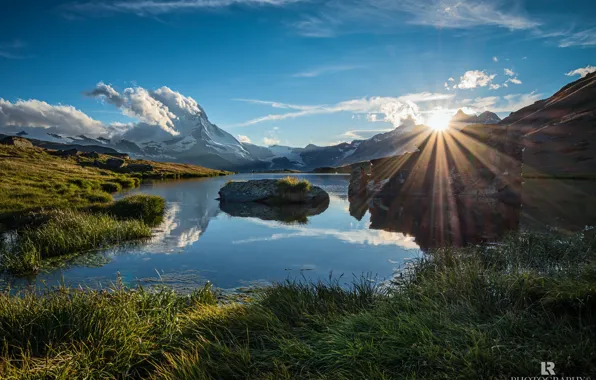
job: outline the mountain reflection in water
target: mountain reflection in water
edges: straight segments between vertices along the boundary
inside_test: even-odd
[[[348,199],[348,176],[298,174],[330,193],[330,205],[324,210],[292,209],[290,217],[282,211],[249,206],[238,209],[219,209],[218,192],[230,177],[147,183],[129,193],[145,193],[164,197],[168,203],[167,215],[150,240],[82,255],[56,268],[29,278],[0,277],[0,287],[16,289],[33,285],[56,285],[62,281],[69,286],[105,287],[114,282],[119,274],[126,284],[166,284],[186,291],[208,280],[219,287],[228,289],[291,278],[326,279],[332,271],[335,277],[344,274],[346,283],[355,275],[370,274],[372,278],[387,279],[409,259],[418,257],[421,251],[450,244],[463,245],[485,241],[496,241],[510,231],[519,228],[542,228],[549,224],[572,232],[596,224],[596,187],[592,181],[566,181],[526,180],[521,205],[506,205],[473,197],[439,201],[418,197],[395,196],[389,199]],[[233,180],[275,178],[272,174],[233,175]]]

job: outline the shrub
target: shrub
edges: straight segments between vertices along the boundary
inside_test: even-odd
[[[119,200],[109,207],[108,212],[114,216],[123,219],[137,219],[141,220],[150,226],[154,226],[158,224],[162,221],[165,210],[165,200],[161,197],[141,194],[139,195],[130,196]]]
[[[311,183],[306,180],[299,180],[294,177],[288,176],[277,181],[278,188],[283,192],[308,192],[311,188]]]
[[[115,193],[122,190],[122,186],[120,183],[114,182],[105,182],[101,184],[101,189],[106,192],[109,193]]]

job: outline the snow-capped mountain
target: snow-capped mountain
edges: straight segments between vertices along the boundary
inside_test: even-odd
[[[490,111],[486,111],[478,115],[472,115],[466,114],[463,110],[459,109],[455,115],[451,118],[450,125],[453,127],[460,129],[469,124],[498,124],[501,120],[498,115]]]

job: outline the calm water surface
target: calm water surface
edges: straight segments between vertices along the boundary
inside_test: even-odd
[[[307,278],[314,279],[343,276],[342,281],[348,282],[355,276],[366,276],[377,281],[388,279],[407,261],[420,256],[424,250],[448,244],[462,245],[487,240],[498,240],[509,231],[521,228],[540,228],[554,226],[572,231],[596,225],[596,187],[593,181],[565,181],[531,180],[524,183],[523,205],[505,205],[474,198],[459,200],[454,204],[447,205],[423,198],[402,199],[397,198],[385,203],[365,199],[347,200],[348,175],[299,175],[330,193],[330,205],[324,210],[312,210],[298,223],[281,222],[289,218],[259,209],[239,212],[220,208],[217,191],[228,181],[280,177],[274,174],[245,174],[205,179],[147,183],[124,195],[142,193],[163,196],[168,202],[167,216],[150,241],[103,251],[88,253],[66,263],[63,267],[42,273],[30,278],[0,278],[0,287],[53,286],[63,282],[70,286],[107,287],[120,276],[129,285],[166,284],[186,292],[208,280],[223,289],[233,289],[292,278]]]
[[[119,273],[127,284],[165,283],[182,289],[191,288],[206,280],[221,288],[234,288],[262,282],[280,281],[290,277],[327,278],[332,271],[334,276],[342,274],[348,279],[355,275],[368,274],[383,279],[391,276],[395,268],[409,258],[416,257],[421,253],[413,238],[402,233],[369,229],[369,216],[358,220],[349,215],[347,195],[348,177],[341,175],[299,175],[330,193],[330,206],[321,214],[309,217],[307,224],[287,223],[274,220],[264,220],[254,217],[233,217],[219,210],[218,191],[229,180],[272,178],[280,175],[273,174],[259,175],[247,174],[205,179],[148,183],[127,194],[142,193],[162,196],[168,201],[168,210],[165,220],[149,242],[86,255],[68,263],[67,267],[38,275],[32,279],[9,279],[10,285],[41,284],[54,285],[62,281],[70,285],[105,286],[114,281]]]

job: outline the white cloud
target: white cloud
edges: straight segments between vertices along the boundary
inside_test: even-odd
[[[511,7],[510,1],[498,0],[347,0],[342,1],[332,0],[327,0],[321,2],[316,12],[307,15],[293,25],[297,32],[305,36],[316,37],[329,37],[344,33],[356,33],[366,31],[376,32],[394,29],[403,23],[441,28],[456,28],[461,29],[482,26],[493,26],[516,30],[532,29],[540,24],[525,16],[523,10],[519,6]]]
[[[516,75],[514,71],[513,73],[513,70],[506,68],[504,70],[505,75],[510,76],[514,76]]]
[[[375,97],[356,99],[345,101],[330,105],[299,105],[277,102],[248,99],[236,99],[238,100],[255,104],[268,105],[274,108],[281,108],[295,110],[297,111],[278,114],[272,114],[249,120],[243,123],[232,125],[236,127],[247,126],[273,120],[282,120],[322,114],[331,114],[341,112],[348,112],[354,114],[383,114],[383,121],[393,123],[396,127],[401,125],[402,121],[411,118],[417,121],[421,120],[416,102],[426,102],[451,99],[455,95],[438,93],[423,92],[421,93],[408,94],[400,97]]]
[[[498,62],[498,58],[496,56],[492,56],[494,57],[492,58],[494,62]]]
[[[44,132],[63,134],[72,136],[81,134],[85,134],[94,137],[107,136],[115,131],[108,125],[104,125],[102,122],[93,119],[81,111],[71,106],[63,105],[51,105],[46,102],[32,99],[30,100],[19,100],[15,102],[11,102],[0,98],[0,130],[4,128],[18,129],[21,128],[40,129]]]
[[[252,6],[282,6],[301,1],[303,0],[174,0],[170,1],[158,0],[128,1],[123,0],[109,1],[102,1],[72,2],[61,7],[68,15],[73,13],[91,16],[99,14],[124,13],[131,13],[140,16],[152,16],[178,12],[183,12],[221,8],[237,5]]]
[[[517,78],[511,78],[507,79],[505,83],[508,83],[519,84],[517,85],[522,84],[522,81]]]
[[[99,82],[93,90],[86,92],[87,96],[98,98],[102,101],[118,107],[123,114],[138,120],[124,136],[126,138],[148,140],[152,139],[161,140],[184,134],[190,133],[202,119],[207,119],[205,112],[195,100],[169,88],[164,86],[155,90],[148,90],[142,87],[126,88],[120,93],[110,85]]]
[[[591,47],[596,46],[596,28],[589,29],[577,32],[563,33],[559,42],[559,47]]]
[[[498,84],[490,84],[489,87],[490,90],[495,90],[500,88],[502,86]]]
[[[239,142],[244,143],[251,143],[251,140],[248,136],[244,135],[238,135],[237,138]]]
[[[579,68],[568,72],[568,73],[564,74],[568,76],[573,76],[578,75],[582,78],[591,73],[596,72],[596,66],[588,65],[587,66],[583,68]]]
[[[354,70],[362,68],[364,66],[352,66],[347,65],[343,66],[328,66],[316,68],[311,70],[297,73],[293,75],[293,77],[310,78],[317,77],[324,74],[331,74],[341,72]]]
[[[455,78],[451,77],[447,80],[450,82],[454,82],[454,79]]]
[[[351,130],[347,131],[341,135],[343,137],[349,139],[356,139],[360,140],[369,138],[377,134],[382,133],[388,132],[392,130],[391,128],[388,128],[384,129],[379,129],[369,130],[365,129],[359,130]]]
[[[27,46],[21,40],[15,40],[11,42],[0,42],[0,58],[13,59],[24,59],[29,57],[23,54],[22,50]]]
[[[511,94],[500,97],[496,96],[488,97],[482,97],[476,98],[467,102],[467,106],[474,110],[476,112],[487,110],[494,112],[513,112],[530,105],[541,99],[543,95],[539,93],[531,92],[532,93],[518,94]]]
[[[263,140],[264,144],[268,146],[276,145],[280,143],[280,140],[274,137],[264,137]]]
[[[457,84],[457,88],[464,89],[472,89],[478,87],[485,87],[490,84],[492,80],[496,77],[496,74],[489,75],[483,71],[477,70],[471,70],[464,73],[460,80],[459,84]]]
[[[367,115],[367,120],[371,122],[376,122],[381,120],[378,120],[377,115],[377,114],[372,113]]]

